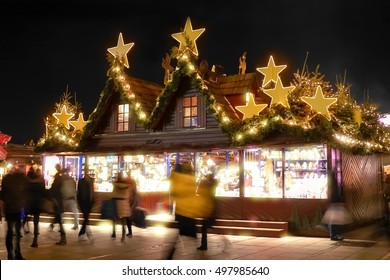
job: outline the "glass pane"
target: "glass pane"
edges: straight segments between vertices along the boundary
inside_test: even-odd
[[[128,123],[124,123],[124,126],[123,131],[128,131],[129,130],[129,126]]]
[[[192,97],[192,106],[197,106],[197,96],[193,96],[195,97]]]
[[[128,122],[129,118],[129,113],[125,113],[123,116],[123,122]]]
[[[282,153],[282,149],[262,149],[248,149],[244,151],[245,156],[244,171],[244,175],[245,197],[268,197],[279,198],[283,197],[283,191],[282,172],[283,168]]]
[[[191,105],[191,99],[189,97],[185,97],[183,100],[183,106],[186,107],[190,107]]]
[[[197,107],[192,107],[192,116],[197,116]]]
[[[184,117],[188,117],[191,116],[191,108],[190,107],[188,108],[184,108]]]
[[[123,131],[123,123],[118,123],[118,131]]]
[[[198,124],[197,117],[193,117],[192,120],[192,126],[197,126]]]
[[[191,125],[191,119],[189,118],[184,118],[183,126],[186,127],[190,127]]]
[[[196,175],[198,179],[209,172],[214,172],[215,177],[218,181],[218,185],[216,189],[216,196],[225,197],[239,197],[239,173],[238,152],[234,151],[222,151],[218,152],[198,153],[198,156],[196,158],[196,167],[197,165]]]
[[[124,121],[123,118],[123,114],[118,114],[118,123],[120,123]]]
[[[326,148],[323,146],[312,146],[303,148],[299,147],[286,149],[285,154],[285,197],[290,198],[320,198],[322,199],[327,198],[327,161]]]
[[[124,111],[125,113],[129,113],[129,104],[124,104]]]
[[[123,105],[118,105],[118,113],[123,113]]]

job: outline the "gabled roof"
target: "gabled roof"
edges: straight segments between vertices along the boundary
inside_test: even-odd
[[[110,78],[106,83],[105,89],[101,92],[99,100],[95,109],[89,117],[89,123],[85,126],[83,135],[81,139],[79,149],[83,149],[84,146],[87,140],[95,134],[104,116],[109,109],[113,101],[117,97],[130,101],[132,99],[127,95],[134,94],[134,101],[139,104],[143,111],[149,115],[155,106],[156,99],[163,89],[163,86],[131,76],[126,76],[125,80],[129,81],[130,87],[130,93],[123,90],[119,81],[114,78]]]
[[[128,77],[131,89],[135,96],[135,100],[140,103],[142,108],[145,113],[149,116],[156,104],[156,100],[163,90],[163,86],[152,82],[129,76]]]

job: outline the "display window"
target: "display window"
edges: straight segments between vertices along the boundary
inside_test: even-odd
[[[119,156],[89,156],[88,159],[88,167],[89,173],[95,175],[95,191],[100,192],[112,192],[113,188],[112,183],[116,174],[118,173],[119,169]]]
[[[263,148],[259,149],[247,149],[244,153],[245,158],[244,165],[244,193],[246,197],[282,197],[283,195],[282,183],[283,167],[283,154],[282,149],[272,149]]]
[[[238,151],[216,151],[214,152],[197,153],[196,160],[196,176],[198,180],[206,173],[211,172],[211,169],[215,174],[215,176],[219,182],[216,191],[216,196],[229,197],[239,197],[240,192],[239,169],[239,155]]]
[[[326,148],[323,146],[309,146],[311,147],[299,148],[291,148],[285,150],[285,198],[327,198],[327,157]]]
[[[318,198],[322,199],[327,198],[327,157],[326,148],[322,145],[310,145],[312,146],[281,148],[268,148],[248,149],[244,151],[245,158],[244,165],[244,193],[245,197],[295,198]]]
[[[167,192],[169,189],[169,182],[168,177],[169,171],[168,159],[167,155],[161,154],[156,155],[129,155],[123,157],[123,169],[126,175],[132,177],[137,183],[138,191],[143,192]]]

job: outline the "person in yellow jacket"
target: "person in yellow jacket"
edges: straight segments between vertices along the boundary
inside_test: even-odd
[[[191,165],[186,163],[187,164],[177,164],[171,174],[170,179],[170,192],[175,205],[174,207],[175,219],[178,223],[179,230],[179,234],[194,237],[196,237],[196,232],[195,219],[198,215],[198,210],[195,204],[196,198],[196,179]]]

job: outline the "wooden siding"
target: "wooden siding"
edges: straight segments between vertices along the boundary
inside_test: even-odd
[[[383,215],[382,211],[383,207],[383,201],[381,193],[381,161],[380,156],[362,156],[346,154],[343,154],[342,159],[342,168],[344,191],[346,207],[351,215],[355,224],[365,224],[380,219]]]
[[[216,129],[193,129],[164,132],[151,132],[124,134],[125,133],[115,134],[108,134],[96,135],[91,139],[90,144],[87,148],[87,151],[117,152],[134,151],[138,152],[143,151],[150,152],[148,151],[162,152],[166,151],[193,150],[197,150],[202,151],[202,149],[225,148],[229,146],[228,137],[218,128]]]

